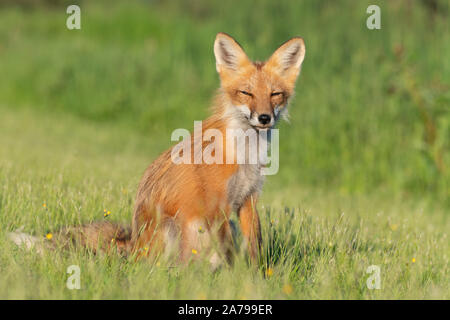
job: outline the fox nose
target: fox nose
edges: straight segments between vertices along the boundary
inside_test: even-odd
[[[258,119],[260,123],[264,125],[269,123],[271,120],[271,116],[268,114],[262,114],[258,116]]]

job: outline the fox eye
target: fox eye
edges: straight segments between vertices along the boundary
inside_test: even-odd
[[[272,92],[271,94],[272,98],[274,96],[279,96],[283,94],[282,92]]]
[[[242,94],[252,97],[253,97],[253,94],[250,93],[246,91],[240,90],[239,92]]]

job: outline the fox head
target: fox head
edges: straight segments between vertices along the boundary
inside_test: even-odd
[[[216,68],[221,80],[221,89],[223,94],[225,113],[258,130],[272,128],[280,117],[287,114],[287,107],[289,100],[294,94],[295,83],[300,71],[305,54],[305,47],[303,39],[299,37],[292,38],[280,46],[266,62],[254,62],[250,61],[241,46],[230,36],[224,33],[217,33],[214,45],[214,52],[216,60]]]

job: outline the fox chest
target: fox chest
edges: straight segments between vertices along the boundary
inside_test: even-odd
[[[231,207],[233,211],[237,212],[242,205],[249,196],[255,193],[259,193],[261,191],[264,181],[264,177],[265,176],[261,175],[260,166],[256,164],[241,164],[238,169],[230,178],[228,182],[227,189],[227,194],[228,202]]]

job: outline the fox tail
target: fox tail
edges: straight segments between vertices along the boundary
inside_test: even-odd
[[[18,246],[30,250],[35,250],[41,254],[46,249],[50,250],[58,248],[68,249],[69,248],[84,248],[94,253],[104,252],[112,250],[116,250],[121,256],[127,256],[131,251],[131,228],[106,221],[102,222],[94,222],[89,224],[64,228],[58,231],[54,234],[50,234],[40,237],[24,233],[19,229],[14,232],[7,233],[7,237]]]

